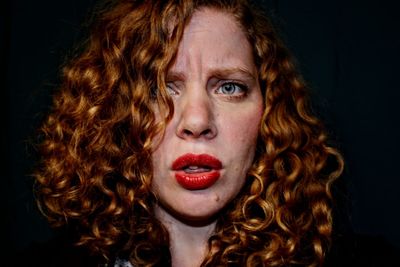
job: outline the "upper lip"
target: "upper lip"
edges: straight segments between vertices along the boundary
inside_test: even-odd
[[[189,153],[183,155],[179,157],[173,162],[172,167],[173,170],[182,170],[182,169],[190,166],[194,166],[205,167],[212,169],[217,169],[217,170],[222,168],[222,164],[220,160],[215,157],[208,154],[193,154]]]

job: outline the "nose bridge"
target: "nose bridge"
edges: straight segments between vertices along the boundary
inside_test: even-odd
[[[189,83],[187,86],[181,100],[179,121],[177,129],[177,134],[183,138],[197,138],[202,137],[211,138],[215,136],[216,132],[216,128],[214,122],[214,110],[206,89],[198,83]]]
[[[192,86],[192,89],[187,90],[184,97],[183,114],[184,116],[191,120],[204,120],[208,119],[209,114],[210,110],[207,94],[204,89],[202,90],[199,88],[193,88],[196,86]]]

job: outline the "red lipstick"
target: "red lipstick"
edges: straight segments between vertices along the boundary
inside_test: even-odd
[[[219,171],[222,167],[221,161],[214,157],[210,155],[206,154],[185,154],[176,159],[172,164],[172,168],[175,172],[175,177],[178,183],[184,188],[190,190],[198,190],[205,189],[211,186],[219,179],[220,175],[220,171]]]

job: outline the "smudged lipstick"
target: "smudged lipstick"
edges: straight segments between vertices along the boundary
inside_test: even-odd
[[[172,164],[172,168],[175,172],[175,177],[178,183],[184,188],[190,190],[198,190],[205,189],[211,186],[219,179],[220,175],[220,169],[222,168],[222,164],[220,160],[210,155],[206,154],[192,154],[188,153],[177,158]]]

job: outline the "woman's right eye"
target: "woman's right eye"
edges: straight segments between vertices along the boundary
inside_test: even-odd
[[[172,96],[177,95],[179,94],[178,90],[175,84],[171,82],[168,82],[166,85],[167,90],[168,94]]]

